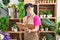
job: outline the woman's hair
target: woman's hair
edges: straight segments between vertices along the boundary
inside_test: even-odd
[[[28,3],[24,5],[25,11],[28,7],[32,7],[34,6],[30,3]]]

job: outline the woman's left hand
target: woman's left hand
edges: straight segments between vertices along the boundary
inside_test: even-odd
[[[26,30],[27,33],[31,33],[31,30],[29,29]]]

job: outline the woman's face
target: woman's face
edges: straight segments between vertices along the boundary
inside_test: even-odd
[[[26,11],[28,14],[32,14],[33,13],[33,9],[35,8],[32,7],[28,7],[26,10]]]

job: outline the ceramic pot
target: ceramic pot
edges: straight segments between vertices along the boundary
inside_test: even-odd
[[[17,32],[18,31],[17,28],[13,28],[15,29],[12,31]]]
[[[57,35],[56,38],[56,40],[60,40],[60,35]]]
[[[48,28],[45,28],[45,31],[48,31]]]
[[[40,18],[43,18],[43,15],[40,15]]]
[[[8,8],[9,14],[10,17],[13,18],[15,17],[15,12],[14,14],[15,10],[14,8]]]
[[[51,18],[53,16],[51,15],[47,15],[47,18]]]
[[[42,28],[41,31],[44,31],[44,28]]]
[[[46,14],[44,14],[44,18],[46,18]]]

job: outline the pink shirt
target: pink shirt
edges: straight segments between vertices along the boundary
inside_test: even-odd
[[[40,17],[37,15],[35,17],[34,15],[33,21],[34,27],[37,26],[38,26],[42,25]],[[30,16],[27,16],[27,20],[29,17]]]
[[[34,27],[37,26],[38,26],[42,25],[40,17],[36,15],[35,17],[34,15],[34,21],[33,19],[34,23]]]

